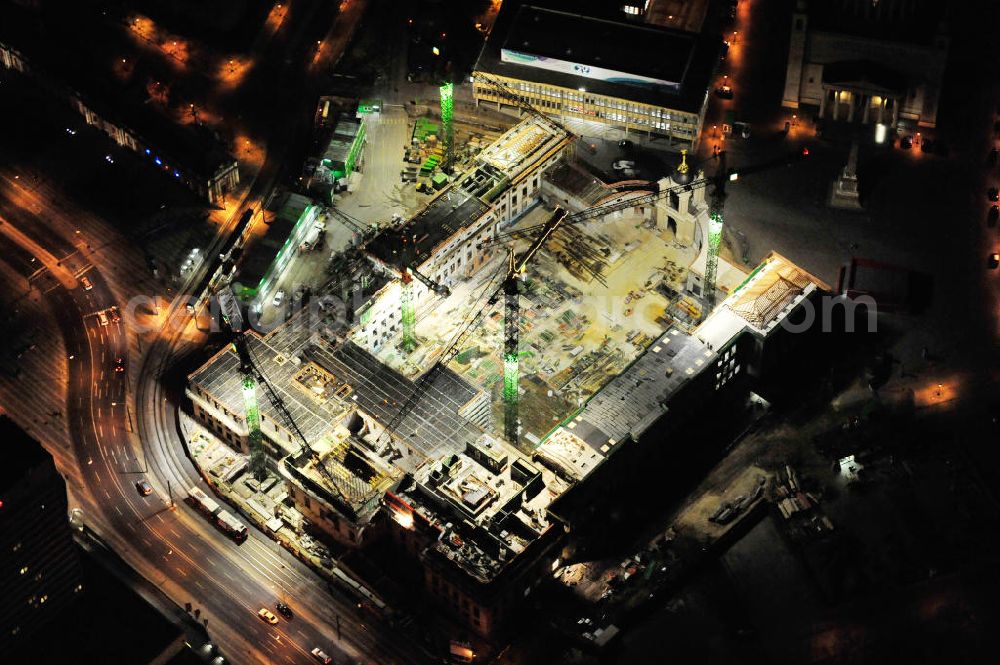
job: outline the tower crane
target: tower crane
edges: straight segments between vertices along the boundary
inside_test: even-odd
[[[504,431],[506,439],[515,445],[518,440],[519,347],[520,310],[519,305],[519,292],[520,278],[530,261],[567,218],[567,212],[558,206],[555,211],[543,226],[542,230],[527,249],[516,257],[512,247],[508,248],[508,256],[506,272],[501,289],[490,298],[490,304],[494,303],[501,290],[504,296],[504,340],[503,359],[504,375],[503,390],[504,412]]]
[[[266,476],[266,453],[263,441],[263,434],[260,428],[260,414],[256,391],[257,383],[263,385],[273,406],[278,410],[286,424],[294,431],[300,442],[300,450],[310,455],[318,469],[330,486],[345,502],[350,503],[329,471],[307,441],[283,401],[263,374],[247,341],[245,335],[238,335],[232,343],[240,361],[240,369],[242,380],[242,388],[246,418],[249,434],[251,471],[257,481],[263,481]]]
[[[459,352],[461,346],[469,334],[486,314],[488,303],[494,302],[499,291],[492,290],[498,276],[499,271],[484,289],[483,293],[489,292],[490,296],[484,300],[481,295],[477,300],[471,314],[460,326],[455,336],[428,371],[415,381],[414,390],[387,423],[380,439],[385,439],[387,446],[391,446],[392,436],[402,421],[422,397],[449,363]]]
[[[440,107],[443,129],[445,148],[445,165],[450,166],[454,156],[454,127],[453,123],[454,107],[454,85],[451,81],[447,81],[440,86]]]
[[[414,278],[423,284],[431,291],[443,297],[450,295],[450,291],[447,286],[434,281],[419,271],[410,258],[405,256],[399,267],[402,286],[401,300],[402,345],[405,352],[409,353],[416,347],[415,324],[416,317],[412,283]],[[330,212],[363,239],[372,230],[355,218],[336,207],[331,207]]]
[[[528,263],[556,232],[582,222],[636,206],[651,203],[669,195],[713,185],[710,195],[707,261],[704,282],[706,305],[703,311],[706,315],[714,308],[718,253],[721,243],[726,182],[737,180],[739,173],[752,173],[791,163],[794,156],[786,156],[737,172],[726,168],[725,152],[719,154],[720,163],[715,175],[642,195],[630,197],[568,215],[560,208],[544,223],[503,233],[484,245],[501,243],[520,238],[531,238],[532,242],[527,250],[515,259],[513,249],[508,247],[507,273],[501,289],[505,298],[504,333],[504,430],[506,439],[515,445],[518,441],[517,433],[519,365],[518,358],[520,313],[518,292],[519,276],[526,268]],[[490,300],[495,301],[499,291]]]
[[[703,310],[703,317],[713,310],[716,299],[716,284],[718,257],[724,226],[724,208],[727,182],[736,180],[739,176],[791,164],[809,154],[804,147],[800,153],[784,154],[773,160],[737,171],[727,168],[726,153],[722,151],[713,156],[720,160],[714,176],[690,180],[685,150],[678,172],[689,181],[660,190],[654,183],[655,191],[635,196],[625,193],[615,201],[583,210],[570,215],[559,209],[544,223],[500,233],[480,247],[509,242],[520,238],[532,240],[528,249],[517,257],[509,248],[505,277],[501,286],[488,299],[494,304],[502,291],[505,300],[504,337],[504,436],[512,443],[517,443],[518,426],[519,338],[519,276],[526,268],[528,263],[557,231],[598,217],[657,201],[672,194],[693,191],[710,185],[708,242],[704,283],[706,306]],[[427,373],[418,382],[417,388],[394,416],[386,430],[390,437],[399,423],[413,407],[433,380],[457,352],[458,345],[484,313],[480,309],[465,323],[459,335]],[[524,111],[569,133],[562,125],[526,102],[503,82],[486,73],[478,72],[474,76],[492,87],[498,95]]]

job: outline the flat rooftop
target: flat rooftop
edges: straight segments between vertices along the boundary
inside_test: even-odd
[[[537,82],[573,90],[581,89],[606,96],[694,113],[700,112],[721,47],[721,37],[715,21],[708,21],[701,34],[651,25],[597,19],[509,0],[504,3],[476,64],[475,70],[510,78]]]
[[[936,32],[947,17],[948,4],[927,0],[882,0],[878,3],[867,0],[845,0],[835,3],[814,1],[807,4],[810,30],[842,34],[882,40],[930,45]]]
[[[533,168],[547,159],[556,151],[568,144],[571,138],[570,134],[553,123],[543,118],[530,116],[508,130],[482,150],[476,161],[480,164],[487,164],[505,176],[512,182],[516,182],[520,174]]]
[[[700,32],[704,23],[708,8],[711,3],[707,0],[650,0],[646,15],[646,23],[693,32]]]
[[[474,195],[461,189],[449,186],[430,202],[425,209],[399,226],[383,230],[365,245],[365,251],[387,265],[399,267],[408,266],[419,266],[427,260],[441,244],[458,232],[475,222],[489,211],[489,206]]]
[[[683,80],[695,50],[696,34],[667,30],[657,27],[601,19],[525,4],[518,9],[501,48],[501,61],[548,69],[557,65],[555,61],[570,63],[570,69],[584,77],[601,79],[597,72],[608,72],[616,82],[643,87],[657,87],[678,88]]]
[[[267,274],[282,248],[290,237],[298,221],[310,206],[314,205],[313,200],[300,194],[291,194],[272,221],[267,225],[263,236],[253,241],[240,264],[238,281],[248,288],[257,288]]]
[[[3,441],[6,453],[4,465],[0,465],[0,490],[4,490],[27,478],[28,473],[31,469],[51,462],[51,457],[45,450],[40,443],[18,426],[14,421],[4,414],[0,414],[0,441]]]
[[[623,372],[612,379],[592,397],[572,420],[552,433],[535,452],[536,456],[565,477],[575,481],[583,479],[614,451],[615,446],[629,439],[636,440],[667,411],[670,399],[686,384],[712,362],[716,354],[695,337],[677,329],[670,329],[662,335]]]

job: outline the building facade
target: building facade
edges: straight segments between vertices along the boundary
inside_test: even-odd
[[[380,269],[395,277],[400,275],[403,267],[414,268],[431,281],[449,288],[475,274],[495,253],[489,242],[503,229],[539,202],[541,198],[543,173],[559,161],[572,138],[564,129],[542,117],[529,117],[511,128],[481,152],[472,166],[436,195],[423,211],[395,227],[384,230],[365,245],[364,252]],[[358,312],[359,324],[351,338],[369,351],[376,352],[400,333],[402,286],[399,279],[393,279]],[[410,288],[417,308],[434,295],[422,281],[415,280]]]
[[[130,150],[146,160],[151,167],[182,183],[212,206],[224,206],[226,194],[236,189],[240,181],[237,161],[206,131],[196,133],[192,128],[172,126],[166,118],[144,119],[139,121],[122,116],[122,109],[131,108],[125,103],[118,108],[109,100],[101,99],[100,95],[85,93],[46,72],[32,66],[27,57],[13,46],[0,42],[0,65],[34,79],[51,93],[64,99],[83,119],[86,124],[104,133],[121,148]],[[136,117],[149,115],[144,108],[135,112]]]
[[[0,416],[0,440],[6,453],[4,463],[0,468],[0,581],[4,591],[0,599],[0,658],[18,642],[28,639],[60,616],[61,612],[73,603],[83,589],[82,573],[69,522],[65,482],[56,469],[53,459],[39,444],[5,416]]]
[[[782,104],[788,108],[811,107],[824,120],[861,124],[882,124],[891,126],[932,127],[936,125],[940,92],[948,53],[949,38],[942,21],[941,4],[922,1],[884,0],[877,2],[854,0],[849,2],[827,3],[798,0],[792,17],[789,53]]]
[[[555,118],[594,122],[624,132],[666,137],[683,145],[697,146],[708,100],[708,87],[719,56],[722,41],[714,27],[700,33],[635,22],[620,22],[553,10],[524,3],[504,3],[472,74],[475,101],[515,109],[526,103]]]

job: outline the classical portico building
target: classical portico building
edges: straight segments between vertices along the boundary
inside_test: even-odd
[[[828,0],[822,3],[798,0],[793,17],[783,105],[790,108],[814,107],[821,119],[861,124],[880,123],[895,127],[935,127],[937,118],[938,102],[949,42],[940,14],[941,4],[919,0]]]

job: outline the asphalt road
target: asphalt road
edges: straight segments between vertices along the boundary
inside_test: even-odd
[[[84,271],[93,287],[67,290],[53,280],[40,279],[37,260],[22,252],[8,252],[5,259],[25,277],[33,275],[36,285],[43,291],[64,338],[69,365],[67,420],[83,479],[91,500],[84,515],[96,518],[94,526],[128,562],[180,604],[191,602],[208,622],[208,630],[224,652],[238,662],[309,662],[309,649],[319,645],[330,654],[365,662],[421,662],[420,655],[382,625],[358,621],[353,598],[331,595],[317,575],[254,530],[246,543],[238,546],[179,500],[192,485],[205,487],[184,452],[177,427],[177,398],[159,381],[181,354],[192,350],[191,341],[179,333],[162,337],[146,351],[141,373],[113,371],[115,358],[129,359],[129,341],[122,321],[101,325],[95,312],[118,302],[108,282],[96,267]],[[260,607],[271,607],[277,599],[285,599],[295,610],[296,618],[272,628],[253,616]],[[136,396],[141,452],[137,454],[131,416],[126,410],[129,375],[138,376]],[[50,251],[60,256],[67,253],[66,241],[50,232]],[[156,488],[151,497],[141,497],[133,484],[144,477]],[[168,483],[177,502],[174,511],[169,508]],[[60,227],[70,220],[54,220],[49,227]],[[338,616],[342,636],[337,638]]]
[[[101,233],[90,233],[65,209],[51,183],[6,190],[2,205],[11,222],[44,248],[90,280],[92,288],[65,289],[24,252],[7,252],[3,258],[42,292],[64,338],[69,369],[66,419],[84,487],[80,498],[87,523],[136,570],[156,584],[179,605],[190,602],[205,621],[211,637],[233,663],[313,662],[309,651],[318,645],[341,662],[415,663],[428,661],[418,649],[383,623],[359,618],[354,599],[329,590],[316,574],[253,529],[248,541],[238,546],[180,500],[192,485],[205,486],[185,454],[178,428],[179,386],[168,388],[162,382],[178,359],[204,341],[195,334],[169,328],[138,354],[136,341],[121,321],[102,326],[94,313],[113,304],[127,311],[106,275],[123,270],[113,246],[100,253],[83,250],[104,245]],[[277,124],[266,141],[273,146],[244,201],[232,214],[229,229],[247,204],[259,202],[277,180],[289,145],[301,134],[300,123]],[[255,616],[259,607],[272,607],[280,598],[292,605],[296,618],[271,627]],[[280,67],[266,73],[285,76],[284,87],[298,89],[306,100],[317,81],[281,73]],[[304,36],[299,45],[287,44],[287,52],[301,57],[306,50],[301,44],[310,34],[299,25],[288,29]],[[156,491],[143,498],[133,485],[140,479],[147,479]],[[169,311],[184,317],[181,294]],[[123,358],[128,372],[114,372],[115,358]],[[189,288],[203,276],[206,266],[189,277]],[[117,277],[116,286],[129,283],[127,275]],[[221,244],[225,232],[220,232],[214,245]],[[176,506],[172,508],[168,497],[172,491]],[[359,14],[364,2],[356,2],[355,9]]]

